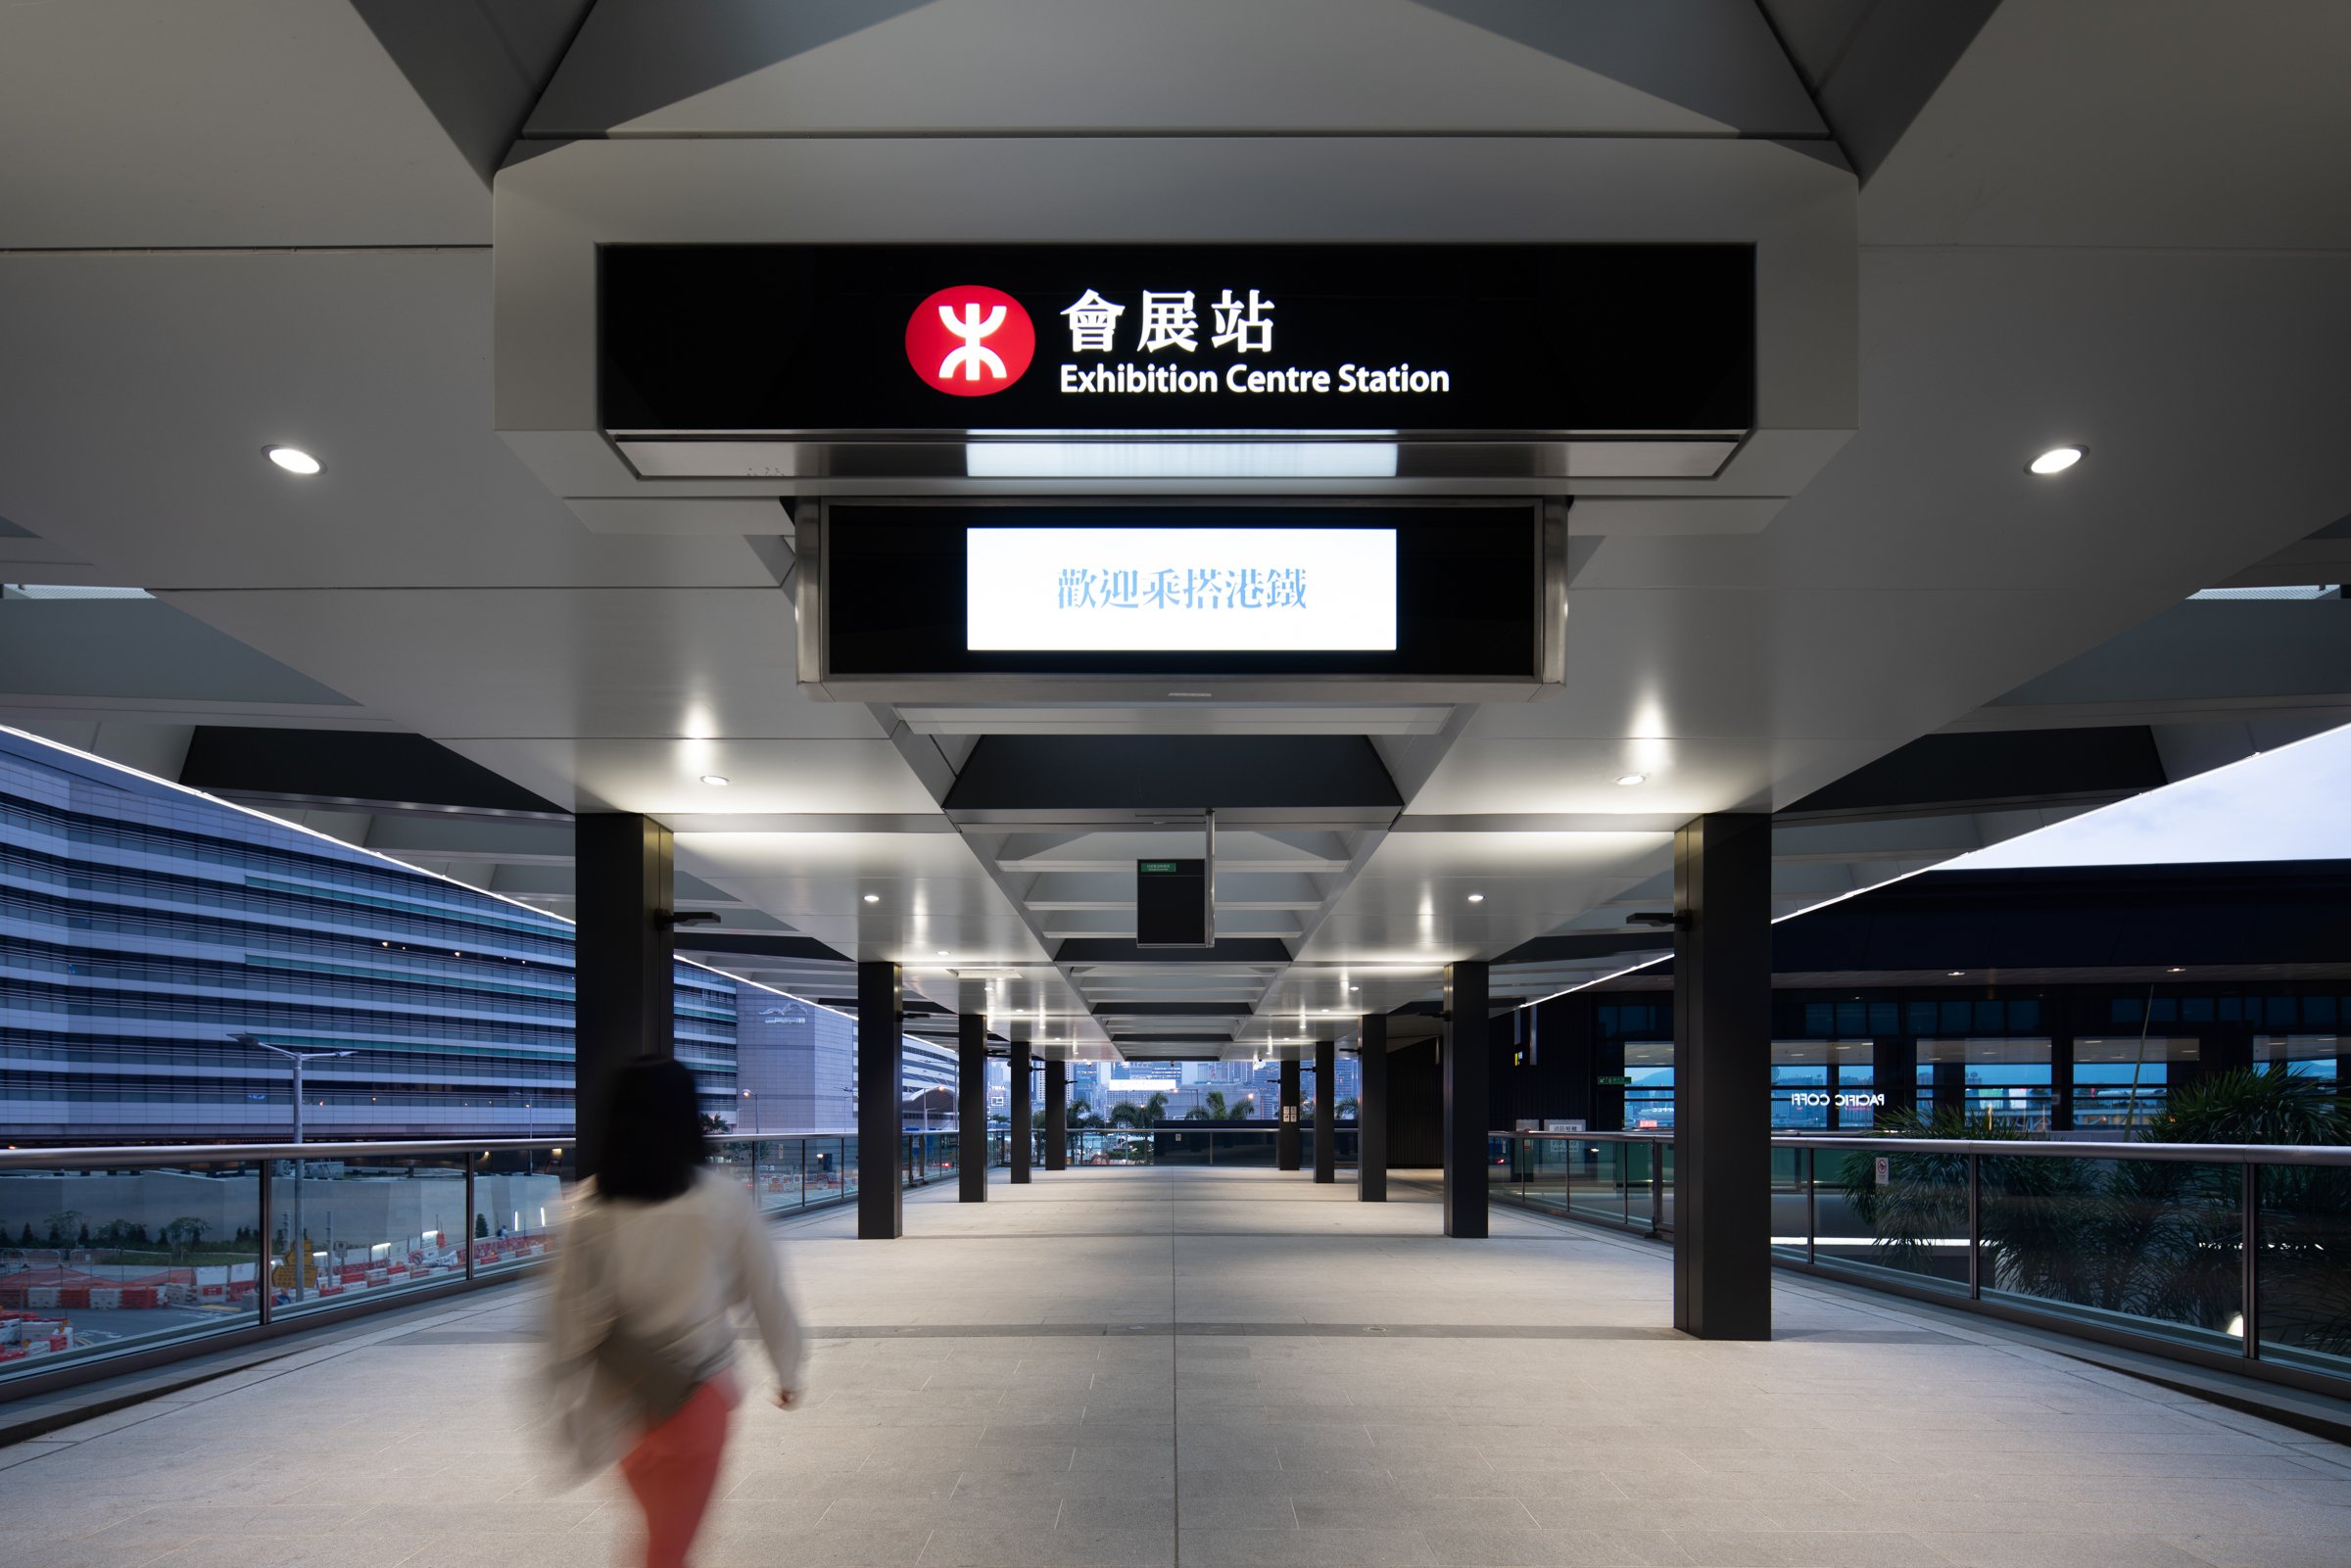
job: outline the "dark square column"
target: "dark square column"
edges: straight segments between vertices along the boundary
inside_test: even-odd
[[[2058,1034],[2050,1039],[2050,1063],[2051,1092],[2048,1127],[2051,1132],[2075,1130],[2074,1072],[2075,1065],[2075,1040],[2071,1034]]]
[[[1627,1131],[1626,1087],[1622,1081],[1628,1074],[1626,1042],[1621,1039],[1601,1039],[1596,1036],[1592,1049],[1591,1113],[1588,1121],[1588,1131]],[[1603,1083],[1606,1078],[1618,1079],[1616,1083]]]
[[[1764,1340],[1770,1337],[1769,1179],[1771,972],[1770,818],[1759,813],[1703,816],[1675,834],[1675,911],[1678,921],[1674,973],[1676,1087],[1675,1327],[1702,1339]]]
[[[860,962],[857,966],[858,1026],[856,1030],[858,1161],[858,1235],[860,1239],[893,1239],[902,1235],[901,1143],[903,1122],[903,1006],[900,966],[888,962]]]
[[[1913,1037],[1881,1038],[1873,1042],[1873,1090],[1886,1096],[1879,1113],[1881,1117],[1902,1111],[1916,1112],[1917,1106],[1917,1042]]]
[[[1032,1160],[1032,1059],[1030,1044],[1024,1026],[1014,1025],[1015,1034],[1010,1046],[1009,1098],[1010,1129],[1009,1143],[1010,1182],[1014,1184],[1031,1184]]]
[[[1594,1004],[1583,996],[1569,996],[1536,1009],[1538,1016],[1550,1020],[1542,1025],[1542,1046],[1547,1060],[1557,1053],[1556,1066],[1561,1091],[1559,1112],[1561,1118],[1582,1120],[1588,1130],[1596,1130],[1595,1102],[1598,1069],[1594,1058]]]
[[[986,1034],[984,1014],[967,1013],[958,1015],[958,1070],[957,1081],[959,1203],[984,1202],[986,1196],[988,1145],[985,1091]]]
[[[1358,1195],[1361,1202],[1384,1202],[1386,1198],[1388,1155],[1388,1076],[1387,1015],[1364,1016],[1359,1026],[1360,1069]]]
[[[673,906],[673,838],[668,829],[637,813],[581,814],[575,821],[576,906],[575,968],[575,1080],[578,1170],[583,1177],[597,1170],[608,1086],[620,1067],[637,1057],[674,1055],[673,927],[662,918]]]
[[[1488,1236],[1489,1043],[1489,967],[1483,962],[1463,962],[1446,966],[1444,991],[1445,1035],[1443,1047],[1444,1231],[1448,1237],[1474,1239]]]
[[[1315,1114],[1314,1182],[1318,1184],[1335,1184],[1336,1080],[1336,1040],[1319,1040],[1315,1044],[1317,1079]]]
[[[1964,1062],[1939,1061],[1932,1064],[1933,1080],[1930,1106],[1923,1109],[1930,1117],[1947,1113],[1962,1114],[1967,1113],[1966,1067]]]
[[[1068,1065],[1065,1060],[1054,1058],[1044,1062],[1044,1096],[1045,1127],[1044,1167],[1048,1172],[1066,1170],[1068,1135],[1067,1115],[1068,1094],[1067,1083]]]
[[[1301,1166],[1301,1143],[1299,1119],[1301,1079],[1299,1062],[1294,1058],[1282,1060],[1279,1065],[1278,1118],[1276,1133],[1276,1164],[1278,1169],[1294,1171]]]

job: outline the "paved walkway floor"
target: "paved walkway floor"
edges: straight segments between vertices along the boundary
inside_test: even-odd
[[[1489,1242],[1446,1242],[1425,1192],[1375,1207],[1297,1174],[1201,1169],[1071,1170],[960,1207],[949,1184],[910,1196],[904,1241],[859,1244],[846,1212],[780,1231],[797,1304],[818,1334],[808,1407],[744,1406],[698,1559],[705,1568],[1525,1568],[1668,1564],[1736,1568],[2341,1568],[2351,1561],[2351,1451],[2085,1364],[1875,1301],[1780,1280],[1773,1343],[1703,1345],[1668,1332],[1669,1257],[1656,1245],[1497,1210]],[[367,1332],[0,1452],[0,1560],[14,1568],[374,1568],[525,1564],[580,1568],[626,1559],[628,1508],[611,1482],[559,1492],[531,1384],[535,1287]]]

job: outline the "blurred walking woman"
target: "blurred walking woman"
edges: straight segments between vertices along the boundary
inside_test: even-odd
[[[784,1292],[776,1252],[747,1192],[705,1168],[696,1087],[688,1069],[671,1060],[647,1058],[623,1068],[613,1084],[599,1173],[581,1183],[559,1252],[551,1298],[551,1364],[560,1433],[585,1473],[602,1470],[616,1459],[645,1516],[647,1568],[680,1568],[713,1492],[731,1411],[741,1399],[731,1369],[735,1346],[733,1307],[747,1306],[777,1370],[777,1403],[789,1409],[798,1402],[803,1376],[801,1337]]]

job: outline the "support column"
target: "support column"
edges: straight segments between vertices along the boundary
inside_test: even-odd
[[[2050,1039],[2050,1068],[2051,1089],[2048,1127],[2051,1132],[2075,1130],[2074,1071],[2075,1066],[2075,1042],[2072,1034],[2057,1034]]]
[[[601,1150],[605,1105],[613,1077],[623,1065],[641,1056],[674,1056],[674,927],[663,918],[673,907],[673,842],[669,830],[642,815],[621,813],[581,814],[575,821],[576,908],[575,968],[575,1070],[577,1169],[582,1176],[595,1174]]]
[[[1968,1111],[1964,1062],[1937,1061],[1932,1066],[1933,1077],[1931,1103],[1924,1111],[1931,1117],[1948,1113],[1964,1114]]]
[[[1769,1172],[1771,979],[1770,818],[1759,813],[1703,815],[1676,833],[1674,901],[1677,924],[1674,983],[1676,1069],[1675,1327],[1696,1337],[1722,1340],[1768,1340],[1771,1326]]]
[[[966,1012],[958,1016],[958,1063],[957,1081],[959,1203],[984,1202],[987,1185],[987,1129],[985,1088],[986,1045],[985,1015]]]
[[[1010,1168],[1009,1181],[1014,1184],[1031,1184],[1032,1160],[1032,1061],[1031,1047],[1024,1027],[1015,1024],[1009,1059]]]
[[[1444,1157],[1443,1211],[1446,1236],[1476,1240],[1488,1236],[1489,1055],[1489,968],[1485,962],[1460,962],[1446,967],[1444,987],[1443,1098]]]
[[[1388,1155],[1388,1074],[1387,1015],[1374,1015],[1362,1018],[1358,1034],[1360,1056],[1358,1198],[1362,1203],[1386,1201]]]
[[[859,1239],[893,1239],[902,1235],[901,1143],[903,1123],[903,1006],[900,966],[888,962],[861,962],[857,965],[856,1103]]]
[[[1301,1166],[1301,1145],[1299,1119],[1300,1104],[1300,1064],[1295,1058],[1281,1060],[1279,1067],[1279,1104],[1276,1136],[1276,1164],[1279,1170],[1296,1171]]]
[[[1319,1184],[1335,1184],[1336,1078],[1336,1040],[1319,1040],[1315,1044],[1317,1079],[1315,1110],[1314,1183]]]
[[[1061,1171],[1067,1168],[1068,1128],[1067,1123],[1067,1061],[1055,1057],[1044,1062],[1044,1096],[1045,1129],[1044,1168],[1048,1171]]]
[[[1873,1089],[1886,1097],[1879,1114],[1882,1117],[1901,1111],[1917,1111],[1917,1040],[1908,1037],[1880,1038],[1873,1043]]]

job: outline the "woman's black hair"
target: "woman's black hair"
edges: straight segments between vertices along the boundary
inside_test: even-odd
[[[596,1172],[600,1194],[607,1198],[658,1202],[687,1192],[705,1156],[696,1083],[689,1069],[672,1059],[648,1056],[623,1065],[609,1086],[601,1155]]]

